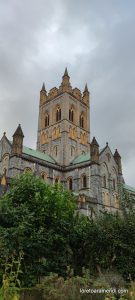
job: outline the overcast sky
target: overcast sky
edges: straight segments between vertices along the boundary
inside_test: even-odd
[[[55,86],[59,87],[65,67],[67,66],[72,86],[77,87],[83,90],[86,81],[91,93],[91,137],[96,136],[101,148],[108,142],[111,148],[112,152],[117,148],[123,160],[123,173],[127,184],[135,186],[135,0],[35,0],[0,0],[0,138],[5,130],[10,141],[14,132],[20,122],[25,136],[24,145],[35,148],[37,131],[39,96],[39,92],[44,80],[47,90]]]

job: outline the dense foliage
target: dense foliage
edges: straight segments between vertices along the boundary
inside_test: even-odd
[[[55,273],[67,280],[67,266],[70,266],[74,271],[75,276],[83,276],[82,271],[84,267],[88,270],[91,278],[101,276],[106,272],[114,272],[118,273],[128,282],[135,279],[135,215],[134,211],[130,209],[122,216],[117,214],[113,215],[106,213],[102,214],[93,221],[77,213],[75,200],[72,194],[68,191],[64,191],[60,185],[50,186],[44,183],[43,180],[30,174],[25,174],[13,180],[10,190],[0,199],[0,272],[1,284],[3,276],[7,278],[12,277],[15,285],[25,287],[33,286],[42,281],[51,272]],[[19,264],[19,270],[16,277],[15,275],[17,271],[18,262],[20,255],[22,255]]]
[[[0,203],[0,236],[1,244],[0,246],[1,260],[7,259],[7,256],[10,259],[12,255],[18,256],[21,249],[24,254],[22,265],[23,275],[21,279],[23,285],[30,285],[38,282],[41,276],[48,274],[51,271],[58,273],[64,276],[66,271],[67,265],[72,263],[72,254],[70,246],[70,236],[73,227],[75,206],[73,196],[66,191],[62,191],[62,187],[58,186],[53,187],[45,184],[41,179],[37,178],[30,174],[25,174],[18,179],[14,179],[11,188],[8,193],[3,196]]]

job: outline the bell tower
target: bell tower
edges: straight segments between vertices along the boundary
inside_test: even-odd
[[[37,140],[37,150],[44,152],[52,156],[57,162],[59,165],[66,166],[70,164],[76,156],[90,152],[90,142],[89,138],[90,133],[89,110],[89,92],[86,84],[83,94],[78,88],[72,88],[70,81],[70,78],[66,67],[62,80],[61,84],[58,89],[55,87],[50,90],[48,94],[47,94],[44,83],[40,92],[39,115],[38,127]]]

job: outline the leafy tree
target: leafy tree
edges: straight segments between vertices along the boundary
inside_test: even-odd
[[[30,285],[35,283],[40,280],[40,277],[45,275],[52,271],[65,276],[67,265],[71,263],[72,251],[70,247],[69,242],[74,220],[75,204],[72,194],[66,191],[63,191],[61,186],[50,186],[44,183],[43,180],[30,174],[26,174],[17,179],[17,178],[13,180],[10,190],[1,198],[0,205],[0,222],[1,254],[0,258],[3,262],[5,257],[9,257],[14,253],[17,255],[21,249],[24,253],[23,266],[23,275],[21,279],[24,285]]]
[[[64,191],[61,185],[50,186],[44,183],[43,180],[30,174],[24,174],[18,179],[14,179],[9,190],[0,200],[0,278],[4,272],[4,266],[7,262],[7,257],[10,264],[10,257],[18,257],[21,250],[24,254],[21,268],[23,272],[18,278],[21,282],[22,286],[32,286],[39,282],[51,272],[56,273],[65,279],[67,276],[66,271],[68,266],[74,269],[75,276],[83,276],[83,267],[89,270],[90,274],[95,277],[101,275],[106,271],[119,273],[126,281],[135,280],[135,212],[128,209],[124,215],[104,213],[94,220],[90,220],[86,217],[77,213],[76,209],[75,200],[72,194],[67,191]]]
[[[127,213],[125,218],[119,214],[112,214],[106,213],[101,215],[93,221],[82,217],[83,218],[78,219],[78,224],[76,221],[72,235],[71,242],[71,246],[73,253],[73,263],[72,265],[75,271],[75,274],[81,275],[82,267],[88,268],[92,275],[96,276],[101,275],[105,270],[110,272],[111,271],[117,272],[123,276],[125,280],[129,280],[129,275],[134,281],[135,277],[135,216],[135,212],[129,213],[131,212]]]
[[[120,189],[121,196],[119,200],[120,202],[120,204],[124,217],[130,213],[128,212],[131,212],[135,211],[135,198],[132,194],[127,191],[121,186]]]

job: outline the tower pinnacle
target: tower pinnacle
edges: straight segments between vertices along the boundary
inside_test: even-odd
[[[13,137],[18,136],[22,137],[23,139],[24,135],[22,129],[20,124],[19,124],[16,130],[13,135]]]
[[[45,83],[43,81],[42,89],[40,90],[45,91]]]
[[[62,82],[59,88],[59,91],[62,92],[72,92],[72,88],[70,82],[70,78],[68,74],[67,67],[65,69],[64,75],[62,77]]]
[[[23,145],[23,141],[24,135],[20,124],[19,124],[16,130],[13,135],[12,151],[12,155],[17,155],[15,154],[20,155],[22,154]]]
[[[86,82],[84,92],[88,92],[88,87]]]
[[[67,66],[65,69],[64,76],[62,77],[67,76],[69,77],[67,69]]]
[[[94,136],[93,139],[90,145],[91,160],[92,163],[99,163],[99,144],[98,144],[96,139],[95,138]]]

